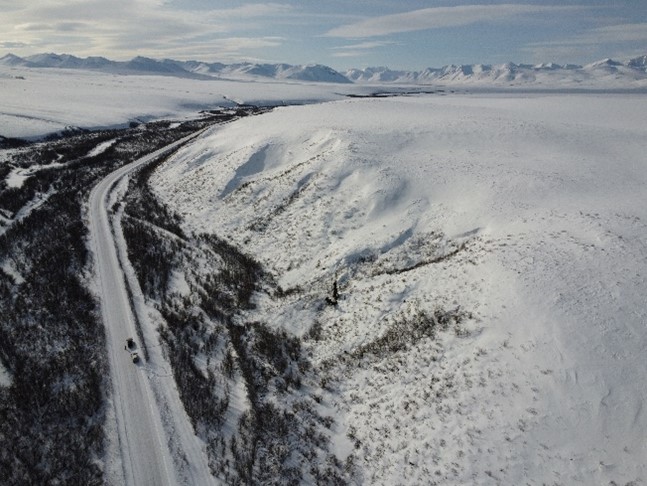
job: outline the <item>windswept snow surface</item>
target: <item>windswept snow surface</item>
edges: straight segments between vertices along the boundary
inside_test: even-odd
[[[255,318],[303,336],[316,320],[322,325],[321,339],[305,341],[315,366],[334,366],[338,374],[322,392],[324,409],[336,419],[331,436],[340,460],[353,453],[356,480],[368,484],[617,484],[647,482],[647,417],[644,406],[647,395],[647,224],[646,189],[647,97],[636,95],[455,96],[344,101],[303,107],[289,107],[213,129],[207,136],[177,153],[151,179],[160,197],[184,216],[187,228],[213,231],[262,261],[285,289],[300,288],[298,297],[279,300],[259,297]],[[459,308],[473,314],[459,330],[421,337],[393,355],[347,358],[409,314]],[[341,295],[338,306],[308,306],[317,293],[322,301],[337,278]]]

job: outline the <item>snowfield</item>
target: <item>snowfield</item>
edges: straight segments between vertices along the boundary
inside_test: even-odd
[[[37,55],[24,59],[8,54],[0,58],[0,137],[38,139],[50,134],[77,128],[90,129],[127,126],[131,122],[143,122],[171,117],[178,118],[194,116],[196,112],[221,107],[233,107],[238,104],[275,105],[301,104],[342,99],[347,95],[362,96],[377,92],[434,90],[523,91],[587,91],[644,93],[647,88],[647,55],[622,62],[606,59],[586,66],[543,64],[534,66],[510,63],[499,65],[453,65],[421,71],[393,71],[383,67],[349,70],[345,76],[328,67],[319,65],[293,66],[282,64],[213,64],[191,61],[157,60],[139,57],[127,62],[116,62],[97,57],[84,59],[51,53]]]
[[[258,295],[255,309],[245,317],[301,336],[317,372],[304,389],[321,397],[320,412],[335,419],[329,435],[336,453],[358,484],[637,484],[647,481],[647,415],[645,411],[647,372],[647,227],[646,188],[647,99],[642,95],[488,95],[482,94],[355,100],[285,108],[216,128],[181,150],[155,172],[151,180],[158,196],[182,216],[187,230],[216,233],[263,263],[285,291],[281,298]],[[336,305],[325,305],[335,281],[340,294]]]
[[[215,79],[192,79],[155,75],[122,75],[82,70],[12,67],[0,65],[0,137],[38,138],[73,127],[89,128],[127,126],[129,122],[146,121],[168,117],[182,117],[195,116],[195,112],[222,107],[231,107],[239,103],[267,104],[300,103],[342,98],[338,91],[365,92],[367,88],[356,87],[344,88],[338,86],[313,83],[267,82],[240,82]]]

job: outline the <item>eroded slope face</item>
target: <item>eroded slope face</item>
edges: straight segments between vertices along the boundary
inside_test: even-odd
[[[644,305],[646,267],[644,189],[645,101],[639,97],[563,96],[526,98],[446,97],[354,101],[282,109],[216,129],[202,143],[192,144],[155,172],[151,180],[160,198],[182,215],[187,229],[213,232],[260,260],[283,288],[275,295],[257,295],[257,306],[247,317],[304,337],[315,367],[322,411],[335,418],[330,434],[337,454],[357,479],[374,484],[488,481],[624,482],[645,478],[643,433],[647,425],[642,405],[647,367],[639,355],[647,343]]]

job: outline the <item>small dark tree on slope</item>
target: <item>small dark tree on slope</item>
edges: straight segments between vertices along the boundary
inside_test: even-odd
[[[337,279],[336,277],[333,281],[332,291],[330,296],[326,298],[326,302],[330,305],[335,305],[335,307],[338,303],[339,297],[338,285],[337,283]]]

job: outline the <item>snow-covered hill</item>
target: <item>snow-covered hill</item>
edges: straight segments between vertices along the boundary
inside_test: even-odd
[[[640,95],[554,95],[453,96],[357,100],[282,109],[214,129],[202,141],[185,148],[154,173],[151,180],[157,195],[183,218],[187,230],[214,232],[265,264],[284,290],[279,296],[259,295],[245,318],[302,337],[314,367],[300,392],[317,398],[321,414],[332,417],[329,434],[337,457],[358,484],[640,484],[647,481],[647,415],[643,406],[647,398],[646,321],[647,267],[644,142],[647,138],[647,101]]]
[[[208,64],[204,63],[187,62],[180,64],[186,69],[191,72],[198,73],[203,73],[222,77],[238,79],[253,78],[267,78],[279,80],[289,80],[334,83],[340,83],[344,84],[352,82],[333,69],[326,66],[316,64],[312,65],[266,64],[246,63],[242,63],[227,65],[219,63]]]
[[[59,55],[51,53],[44,53],[31,56],[25,59],[10,55],[0,58],[0,62],[4,64],[8,57],[12,65],[20,65],[30,67],[45,67],[75,69],[100,69],[105,68],[114,64],[113,62],[103,57],[96,57],[80,58],[67,54]]]

